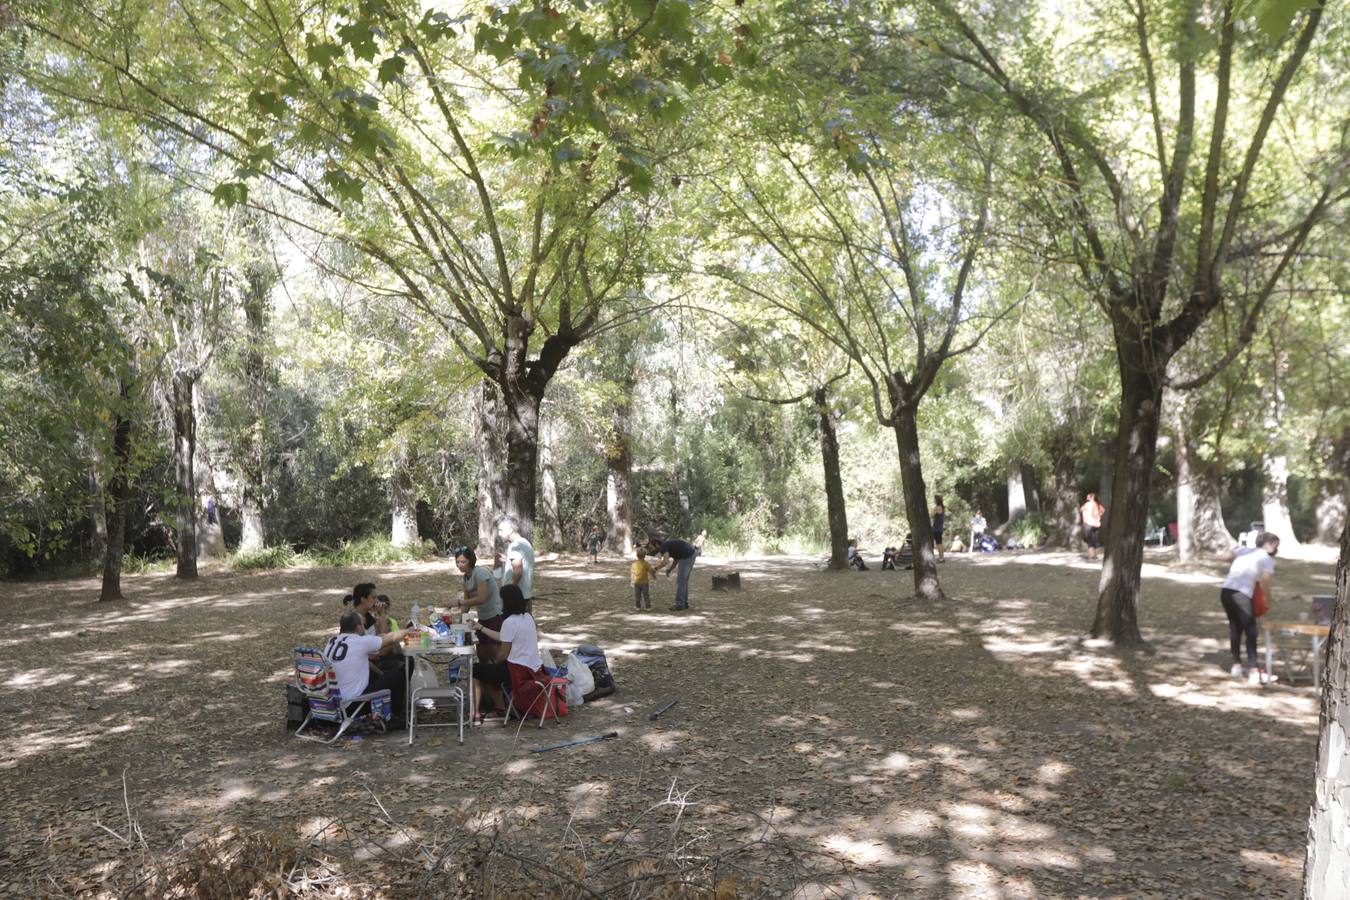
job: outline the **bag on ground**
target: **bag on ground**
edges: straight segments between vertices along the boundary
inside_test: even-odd
[[[572,680],[567,693],[567,700],[570,705],[580,705],[584,702],[585,696],[595,690],[596,685],[590,668],[578,655],[575,650],[566,658],[566,667],[567,677]]]
[[[295,684],[287,684],[287,707],[286,728],[291,731],[297,730],[304,721],[307,714],[307,701],[305,696]]]
[[[578,647],[573,654],[588,667],[595,683],[592,691],[585,694],[584,699],[588,702],[608,696],[616,691],[616,685],[607,663],[604,652],[598,645],[586,644]]]

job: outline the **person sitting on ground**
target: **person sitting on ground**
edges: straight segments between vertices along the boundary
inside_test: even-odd
[[[1220,592],[1220,600],[1228,619],[1230,635],[1230,649],[1233,661],[1230,671],[1231,676],[1261,679],[1263,674],[1258,664],[1257,650],[1258,634],[1258,617],[1255,613],[1253,601],[1258,585],[1265,594],[1267,603],[1271,602],[1270,585],[1275,569],[1275,560],[1281,539],[1271,532],[1262,532],[1257,537],[1255,547],[1239,547],[1222,558],[1232,562]],[[1246,639],[1246,663],[1244,667],[1240,652],[1243,635]]]
[[[542,669],[542,657],[539,650],[537,626],[533,617],[528,610],[528,603],[517,585],[502,585],[500,594],[504,615],[500,631],[485,627],[481,621],[473,627],[480,640],[486,637],[499,643],[502,653],[502,659],[474,667],[474,703],[481,719],[502,718],[506,705],[501,686],[511,684],[510,665],[522,666],[532,674]]]
[[[847,559],[848,565],[860,571],[866,571],[868,567],[865,564],[858,546],[859,542],[857,538],[853,538],[849,542],[847,553]]]
[[[455,563],[462,576],[462,597],[457,605],[461,622],[465,613],[476,609],[479,622],[493,631],[499,630],[504,619],[499,585],[485,566],[477,565],[477,555],[474,549],[466,545],[455,549]],[[496,662],[499,658],[500,646],[495,639],[485,638],[478,643],[477,656],[480,663]]]
[[[949,549],[953,553],[963,553],[966,549],[959,535],[953,539],[953,540]]]
[[[630,583],[633,587],[635,605],[636,609],[642,609],[644,599],[646,611],[651,609],[650,582],[654,572],[650,564],[646,560],[647,552],[645,548],[639,546],[636,550],[636,560],[631,564]]]
[[[598,553],[604,539],[604,533],[598,524],[594,524],[591,529],[588,538],[589,553],[591,558],[590,561],[593,564],[598,562]]]
[[[981,552],[987,552],[991,553],[999,550],[999,542],[991,535],[987,533],[980,536],[977,549]]]
[[[406,702],[406,678],[402,666],[385,671],[374,669],[368,662],[371,655],[379,654],[386,647],[399,645],[407,632],[403,630],[390,632],[384,635],[364,634],[364,618],[357,610],[349,610],[340,617],[339,634],[330,639],[322,652],[322,657],[333,667],[341,696],[347,699],[386,689],[390,690],[395,728],[402,721]]]

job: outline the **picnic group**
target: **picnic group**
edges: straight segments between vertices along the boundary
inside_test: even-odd
[[[421,641],[427,632],[459,630],[474,646],[471,708],[478,723],[513,715],[522,717],[541,714],[535,701],[550,682],[533,612],[535,552],[514,518],[505,515],[496,521],[499,546],[490,561],[481,558],[475,549],[466,545],[455,548],[452,555],[460,577],[450,602],[439,614],[432,606],[411,605],[402,624],[392,599],[371,582],[359,583],[343,598],[337,633],[326,642],[320,654],[335,676],[339,696],[345,700],[388,690],[392,709],[391,728],[406,728],[407,699],[413,668],[404,652],[405,643]],[[673,611],[689,609],[689,584],[694,564],[706,540],[706,531],[693,541],[649,537],[630,566],[630,581],[637,610],[651,610],[651,582],[657,574],[678,574]]]

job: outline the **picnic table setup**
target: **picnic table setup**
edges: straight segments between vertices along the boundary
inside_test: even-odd
[[[1265,672],[1274,674],[1276,665],[1280,665],[1280,679],[1289,686],[1306,677],[1314,689],[1320,688],[1322,662],[1329,633],[1334,596],[1316,595],[1300,598],[1309,608],[1297,612],[1298,619],[1282,619],[1262,618],[1261,625],[1265,649]]]

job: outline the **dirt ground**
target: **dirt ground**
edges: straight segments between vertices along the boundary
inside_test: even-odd
[[[643,857],[706,877],[732,895],[979,897],[1294,897],[1299,889],[1317,724],[1316,695],[1307,689],[1256,688],[1229,678],[1225,620],[1217,598],[1221,566],[1181,568],[1152,550],[1141,603],[1148,650],[1128,655],[1084,644],[1099,566],[1072,554],[1020,553],[952,557],[940,568],[949,603],[920,605],[907,572],[825,573],[807,559],[699,560],[689,613],[667,612],[675,580],[657,581],[654,612],[633,611],[624,560],[565,557],[540,563],[536,602],[543,643],[563,650],[591,641],[605,648],[620,690],[545,728],[474,727],[461,747],[450,730],[425,732],[411,748],[402,734],[341,741],[331,749],[294,739],[284,728],[284,692],[294,645],[319,645],[335,628],[342,595],[358,580],[376,580],[402,616],[412,603],[448,598],[458,573],[446,562],[240,575],[219,571],[187,584],[161,574],[125,578],[126,602],[99,606],[93,580],[6,584],[0,606],[10,624],[0,662],[9,715],[0,738],[0,895],[30,896],[94,890],[101,872],[131,851],[100,824],[126,837],[129,810],[148,847],[167,849],[224,829],[283,831],[351,853],[349,878],[391,895],[471,893],[473,885],[411,884],[405,874],[381,871],[381,858],[412,858],[433,848],[476,856],[480,877],[493,856],[528,867],[550,858],[599,895],[629,895],[641,885]],[[1334,558],[1279,559],[1275,597],[1334,592]],[[534,747],[612,730],[618,739],[537,755]],[[712,573],[740,572],[740,593],[710,593]],[[455,838],[476,828],[498,834],[491,846]],[[680,703],[655,722],[647,714],[677,696]],[[629,875],[620,890],[610,875],[620,862]]]

